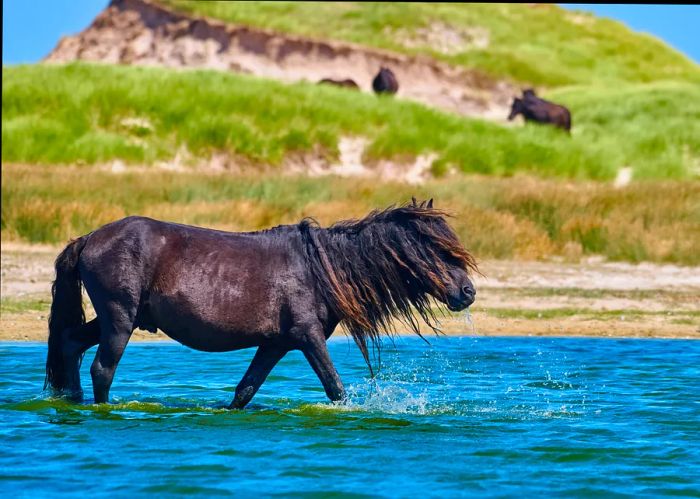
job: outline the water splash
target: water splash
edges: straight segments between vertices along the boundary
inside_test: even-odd
[[[364,385],[351,385],[348,390],[348,401],[346,405],[350,410],[357,410],[388,413],[389,414],[407,414],[424,415],[432,412],[429,401],[428,393],[425,391],[415,394],[397,384],[380,384],[375,378]]]
[[[471,333],[475,335],[477,333],[471,312],[469,306],[465,311],[464,317],[465,321],[466,324],[471,327]]]

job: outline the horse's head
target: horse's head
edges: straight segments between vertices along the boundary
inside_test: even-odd
[[[469,307],[475,300],[476,292],[468,272],[477,270],[475,261],[469,252],[462,246],[454,232],[445,219],[444,213],[433,208],[433,199],[419,204],[413,198],[413,207],[419,210],[425,210],[423,217],[425,221],[419,224],[415,224],[419,232],[418,240],[427,244],[427,253],[433,257],[432,265],[427,262],[425,266],[419,264],[417,268],[423,275],[422,281],[428,294],[445,304],[452,311],[460,311]]]
[[[510,121],[514,119],[516,115],[523,113],[524,109],[524,104],[522,99],[516,97],[513,101],[508,119]]]
[[[478,272],[475,259],[460,243],[458,237],[446,221],[447,213],[433,207],[433,200],[417,203],[414,198],[412,204],[373,211],[362,219],[341,221],[326,229],[314,229],[308,222],[300,224],[308,252],[308,261],[317,283],[317,289],[356,341],[369,365],[367,341],[377,342],[382,331],[392,330],[392,318],[398,318],[413,331],[420,335],[419,325],[413,314],[418,314],[428,326],[437,331],[430,298],[443,303],[453,312],[467,309],[475,301],[475,291],[469,272]]]

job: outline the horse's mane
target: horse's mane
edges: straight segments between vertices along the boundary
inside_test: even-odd
[[[414,199],[412,204],[373,211],[362,219],[341,221],[323,230],[314,219],[306,218],[299,225],[306,251],[306,258],[314,278],[317,290],[356,342],[372,373],[368,349],[368,342],[379,352],[382,332],[390,335],[394,332],[391,319],[396,318],[412,331],[422,337],[418,322],[412,313],[412,307],[433,331],[438,332],[428,290],[433,289],[443,296],[446,292],[445,281],[449,279],[446,272],[445,259],[469,272],[478,271],[475,259],[461,244],[445,219],[449,215],[425,202],[417,204]]]

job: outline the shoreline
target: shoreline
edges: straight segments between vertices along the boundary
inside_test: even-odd
[[[486,327],[471,331],[465,329],[461,320],[455,319],[443,322],[443,329],[438,336],[426,328],[422,328],[423,335],[428,341],[437,337],[497,337],[586,338],[631,339],[659,339],[700,340],[700,331],[696,325],[688,324],[681,327],[674,325],[651,325],[638,322],[628,322],[622,327],[619,320],[614,322],[599,320],[593,321],[568,318],[561,320],[502,320],[485,317],[481,322],[486,323]],[[45,343],[47,338],[45,318],[27,317],[13,314],[9,317],[4,314],[0,321],[0,343],[21,342],[32,342]],[[153,333],[135,330],[129,342],[148,343],[179,343],[160,331]],[[383,338],[398,337],[418,337],[412,332],[398,332]],[[352,341],[340,327],[331,338],[347,338]]]
[[[587,340],[591,339],[610,340],[649,341],[690,341],[694,342],[700,340],[699,336],[610,336],[593,334],[589,335],[581,334],[562,335],[558,334],[541,334],[499,333],[489,334],[456,333],[442,335],[438,337],[424,335],[429,342],[438,338],[501,338],[528,339],[545,338],[555,340]],[[132,337],[128,344],[151,345],[164,345],[188,347],[168,337],[160,338],[136,338]],[[24,346],[45,345],[47,340],[31,339],[0,339],[0,347],[7,346]],[[407,333],[400,333],[390,338],[388,336],[383,338],[385,342],[401,338],[418,338],[418,336]],[[346,340],[352,343],[352,339],[342,334],[335,333],[327,341],[341,341]]]

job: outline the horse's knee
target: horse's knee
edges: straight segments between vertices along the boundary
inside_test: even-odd
[[[97,362],[93,362],[90,369],[90,373],[94,384],[98,384],[103,385],[105,381],[108,377],[108,371],[102,366]]]

